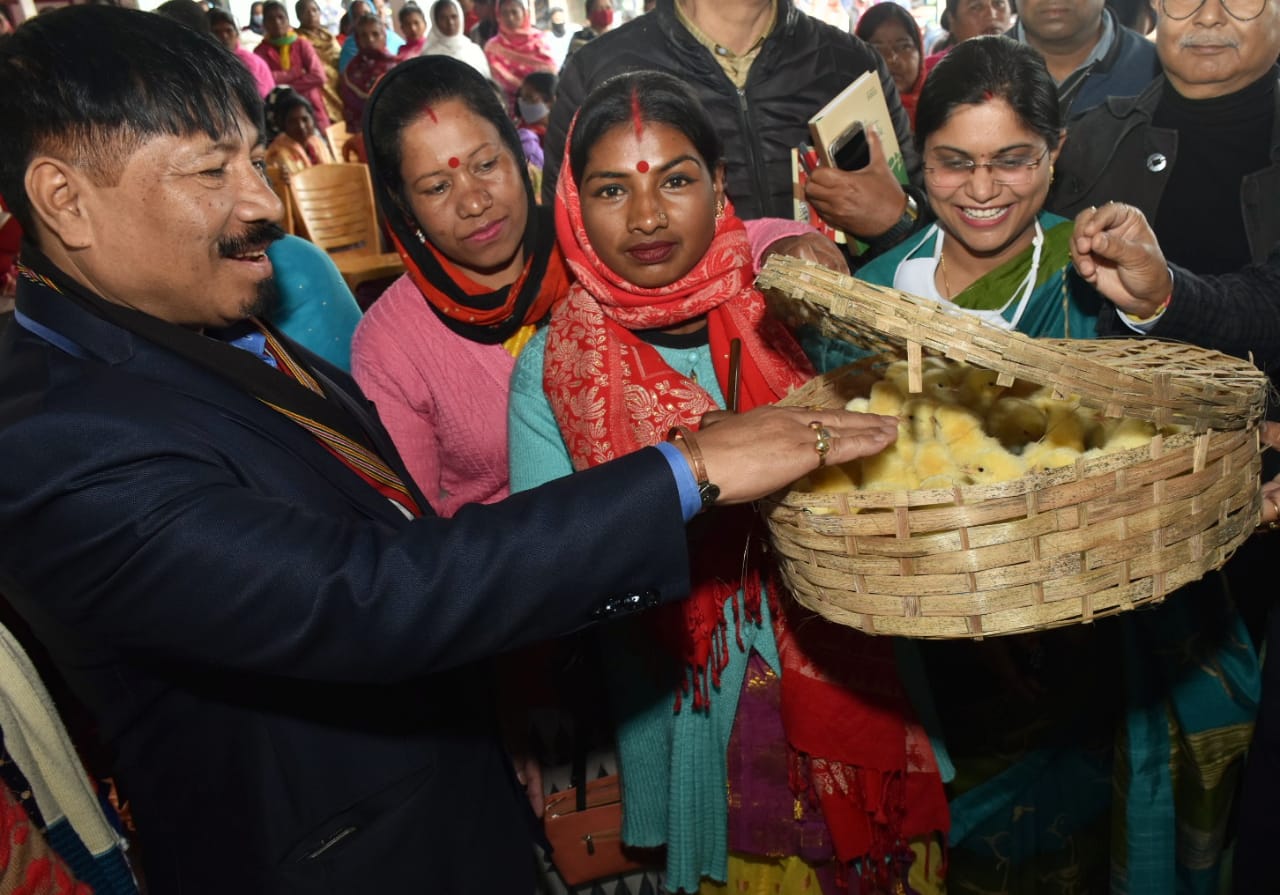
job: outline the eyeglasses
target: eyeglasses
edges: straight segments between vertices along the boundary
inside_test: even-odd
[[[896,57],[907,57],[918,52],[914,43],[909,40],[903,40],[892,43],[871,42],[870,46],[874,49],[887,61]]]
[[[955,189],[963,186],[978,169],[987,169],[995,183],[1008,186],[1023,186],[1031,182],[1037,169],[1048,153],[1047,147],[1036,156],[1018,155],[1001,156],[989,162],[978,163],[969,158],[948,158],[938,160],[938,164],[924,167],[926,177],[931,184],[941,189]]]
[[[1233,18],[1240,21],[1250,21],[1260,16],[1266,7],[1268,0],[1229,0],[1218,0],[1226,12]],[[1161,9],[1168,18],[1175,20],[1185,20],[1196,14],[1203,6],[1206,0],[1161,0]]]

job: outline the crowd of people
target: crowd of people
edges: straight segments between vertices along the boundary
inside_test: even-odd
[[[1280,664],[1260,659],[1280,630],[1268,585],[1266,526],[1220,571],[1182,588],[1157,607],[1071,628],[972,643],[867,636],[813,615],[788,597],[753,501],[821,466],[890,450],[896,417],[775,407],[790,390],[859,354],[851,345],[789,328],[770,314],[753,278],[772,253],[799,256],[1038,338],[1173,338],[1280,367],[1280,0],[1164,0],[1139,10],[1080,0],[947,0],[940,42],[894,1],[859,7],[842,28],[781,0],[658,0],[623,24],[608,0],[587,0],[576,31],[562,9],[518,0],[437,0],[428,6],[351,0],[340,21],[316,0],[259,3],[244,31],[227,11],[171,0],[155,14],[94,5],[40,14],[0,42],[0,283],[17,297],[0,352],[0,594],[59,692],[85,707],[126,806],[136,871],[149,892],[564,892],[537,818],[577,762],[621,777],[621,830],[635,869],[592,882],[598,893],[1241,893],[1274,891],[1269,847],[1280,838]],[[366,163],[385,238],[405,267],[362,312],[325,251],[283,230],[292,176],[348,154]],[[813,114],[865,72],[879,78],[904,166],[895,174],[873,129],[864,168],[817,167],[797,197],[790,160]],[[40,891],[124,891],[49,835],[58,852]],[[853,239],[839,246],[794,217],[798,197]],[[1280,475],[1262,488],[1261,520],[1280,523]],[[0,815],[30,837],[31,797]]]

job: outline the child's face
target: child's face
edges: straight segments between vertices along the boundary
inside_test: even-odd
[[[426,29],[426,21],[423,15],[415,12],[405,16],[401,24],[405,39],[410,42],[414,42],[419,40],[425,35]]]

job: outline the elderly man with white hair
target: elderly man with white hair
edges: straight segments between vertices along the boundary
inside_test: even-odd
[[[1134,283],[1143,279],[1148,303],[1141,320],[1110,313],[1099,319],[1099,332],[1132,336],[1137,331],[1251,355],[1276,375],[1274,336],[1280,316],[1280,70],[1280,0],[1161,0],[1156,46],[1164,71],[1139,97],[1108,100],[1075,123],[1058,164],[1058,183],[1048,205],[1063,215],[1077,215],[1077,267],[1114,298],[1101,278],[1130,276],[1130,283],[1112,286],[1136,295]],[[1280,815],[1273,807],[1280,790],[1280,663],[1273,655],[1263,668],[1259,712],[1236,816],[1235,892],[1276,892],[1273,850],[1280,837]],[[1192,855],[1201,875],[1216,863],[1248,730],[1242,727],[1214,738],[1181,737],[1180,753],[1193,756],[1203,773],[1181,775],[1171,809],[1198,814],[1201,823],[1161,834],[1176,840],[1179,855]],[[1270,534],[1244,547],[1225,569],[1231,597],[1267,602],[1273,592]],[[1280,646],[1280,610],[1271,610],[1267,633],[1273,650]],[[1256,670],[1216,666],[1223,685],[1239,676],[1256,678]],[[1252,699],[1236,700],[1246,713],[1253,709]],[[1185,733],[1190,718],[1172,718]],[[1205,662],[1199,647],[1191,661]],[[1275,519],[1270,505],[1263,518]]]

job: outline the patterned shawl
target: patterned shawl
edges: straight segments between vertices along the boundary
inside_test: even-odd
[[[501,87],[507,99],[508,112],[515,112],[515,98],[525,77],[532,72],[542,71],[555,73],[558,67],[542,33],[532,26],[530,15],[526,6],[522,24],[513,30],[500,22],[498,34],[485,43],[484,50],[490,66],[492,79]]]

